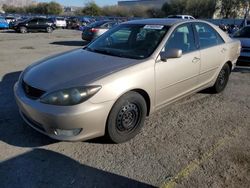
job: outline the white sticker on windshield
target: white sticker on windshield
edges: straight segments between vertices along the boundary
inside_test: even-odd
[[[161,25],[146,25],[145,24],[144,29],[153,29],[160,30],[165,26]]]

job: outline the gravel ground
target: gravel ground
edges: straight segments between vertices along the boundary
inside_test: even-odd
[[[58,30],[51,34],[43,33],[18,34],[10,32],[0,32],[0,162],[0,187],[20,188],[25,187],[152,187],[230,187],[250,187],[250,69],[239,69],[232,73],[228,86],[223,93],[216,95],[201,93],[195,94],[157,112],[148,118],[144,127],[140,134],[129,142],[117,145],[113,144],[108,144],[99,139],[83,142],[58,142],[40,134],[29,127],[21,120],[14,100],[12,88],[22,70],[33,62],[49,55],[80,47],[84,44],[81,40],[79,31]]]

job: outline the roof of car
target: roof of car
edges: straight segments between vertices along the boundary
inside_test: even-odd
[[[167,18],[161,19],[155,18],[157,19],[147,19],[135,20],[126,22],[126,23],[133,24],[141,24],[156,25],[163,25],[170,26],[174,25],[178,23],[187,22],[187,20],[181,19],[177,19]]]

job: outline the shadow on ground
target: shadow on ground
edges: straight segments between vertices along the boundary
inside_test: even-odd
[[[109,187],[140,188],[149,188],[153,186],[130,179],[126,177],[121,176],[100,170],[81,164],[74,160],[64,155],[51,151],[43,149],[35,149],[31,151],[7,160],[0,163],[0,177],[1,187],[4,188],[37,187],[97,187],[104,188]]]
[[[50,43],[50,44],[56,45],[71,46],[84,46],[88,44],[90,42],[84,41],[58,41]]]
[[[18,33],[14,30],[0,30],[0,33]]]
[[[10,145],[21,147],[36,147],[50,144],[55,142],[55,141],[37,132],[31,128],[26,125],[21,118],[19,114],[18,109],[14,97],[13,89],[14,85],[18,78],[21,72],[7,73],[4,77],[0,78],[0,131],[0,140]]]

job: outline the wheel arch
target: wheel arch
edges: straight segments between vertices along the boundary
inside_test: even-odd
[[[139,93],[144,99],[146,103],[147,109],[147,116],[149,116],[151,107],[151,102],[150,98],[148,94],[145,90],[141,89],[134,89],[127,92],[133,91]]]
[[[231,74],[233,65],[231,61],[230,60],[228,61],[224,64],[228,64],[230,68],[230,72]]]

